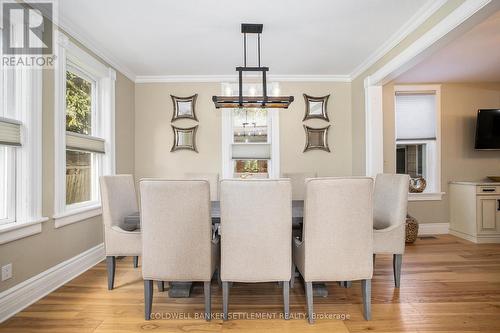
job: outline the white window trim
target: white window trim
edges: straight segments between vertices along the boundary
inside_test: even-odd
[[[21,136],[22,146],[14,149],[15,161],[15,221],[0,225],[0,244],[2,244],[33,235],[41,232],[41,224],[49,219],[42,216],[42,68],[28,67],[19,67],[15,69],[16,82],[15,88],[10,91],[11,96],[4,96],[4,75],[3,66],[0,70],[0,75],[2,82],[2,86],[0,90],[2,108],[6,107],[6,97],[14,102],[14,118],[21,123]]]
[[[101,176],[115,174],[115,88],[116,72],[111,68],[105,65],[70,40],[64,33],[57,31],[56,38],[58,44],[56,49],[57,61],[55,73],[55,182],[54,224],[56,229],[70,224],[86,220],[92,217],[101,215],[101,206],[97,188],[92,188],[99,200],[82,204],[66,205],[66,183],[65,179],[66,167],[66,104],[65,97],[66,71],[68,61],[80,70],[81,69],[90,76],[97,78],[99,90],[96,94],[96,100],[100,107],[99,120],[99,128],[92,127],[93,135],[95,130],[99,132],[99,138],[105,139],[105,154],[97,158]],[[97,116],[93,114],[93,120]]]
[[[431,92],[435,94],[436,110],[436,135],[435,146],[426,148],[426,157],[428,165],[434,164],[435,168],[432,170],[428,170],[428,175],[431,183],[435,184],[435,188],[433,192],[415,193],[408,193],[408,201],[437,201],[442,200],[442,197],[445,193],[441,191],[442,187],[441,168],[442,167],[441,162],[441,85],[396,85],[394,88],[394,97],[396,92],[417,92],[415,93]],[[405,140],[404,143],[409,144],[416,142],[420,143],[426,140],[419,140],[413,141],[409,140]],[[397,142],[394,139],[394,144],[393,151],[395,151]],[[435,156],[435,161],[433,161],[432,156]],[[396,165],[395,164],[394,169],[395,171]],[[435,150],[434,152],[430,150]]]
[[[222,115],[221,155],[222,159],[222,179],[234,179],[234,162],[232,159],[232,146],[234,142],[233,131],[233,109],[222,108],[220,111]],[[268,162],[268,171],[269,179],[276,179],[280,178],[280,153],[279,130],[279,109],[268,108],[268,142],[271,146],[271,158]],[[224,96],[238,93],[231,90],[229,87],[232,83],[222,83],[221,92]],[[277,85],[277,83],[268,83],[268,88],[273,85]]]

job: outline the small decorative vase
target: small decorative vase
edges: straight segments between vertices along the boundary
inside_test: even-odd
[[[418,235],[418,231],[419,227],[418,222],[415,218],[409,215],[407,215],[406,222],[406,231],[405,242],[408,243],[414,243],[416,240]]]
[[[425,190],[426,186],[426,180],[422,177],[419,177],[415,178],[411,178],[409,184],[409,192],[412,193],[421,193]]]

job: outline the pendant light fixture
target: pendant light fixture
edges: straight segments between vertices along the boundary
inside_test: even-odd
[[[267,96],[267,85],[266,74],[270,68],[261,66],[260,51],[260,38],[263,28],[263,24],[241,24],[241,32],[243,33],[244,43],[244,67],[236,67],[236,71],[238,72],[239,88],[238,96],[213,96],[212,99],[216,108],[282,108],[286,109],[294,100],[294,96]],[[243,72],[258,72],[262,73],[262,96],[243,96]],[[257,34],[258,42],[258,67],[247,67],[247,34]]]

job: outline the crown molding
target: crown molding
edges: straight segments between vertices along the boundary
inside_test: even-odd
[[[385,42],[352,71],[349,76],[354,80],[378,61],[386,54],[395,47],[411,33],[414,31],[447,2],[447,0],[428,0],[404,25]]]
[[[226,82],[237,81],[237,74],[233,75],[137,75],[135,79],[135,83],[168,83],[211,82]],[[268,80],[284,82],[351,82],[351,77],[348,75],[268,75]],[[251,78],[258,76],[249,76]]]
[[[84,34],[75,30],[67,20],[66,20],[59,16],[58,27],[71,37],[88,49],[93,53],[100,58],[109,65],[121,73],[134,82],[136,78],[135,74],[132,70],[112,56],[103,50],[105,49],[93,41]]]

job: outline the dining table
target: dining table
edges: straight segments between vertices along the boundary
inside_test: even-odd
[[[293,237],[301,237],[304,212],[304,200],[292,200],[292,221]],[[169,281],[170,286],[168,292],[169,297],[176,298],[185,298],[190,297],[192,282],[181,282]],[[211,201],[211,214],[213,229],[213,233],[214,237],[217,237],[220,224],[220,201]],[[326,297],[328,293],[325,283],[313,283],[313,290],[314,296],[321,296]],[[132,220],[135,218],[140,222],[140,215],[137,213],[125,218],[125,220]],[[265,230],[261,231],[265,233]]]

